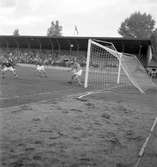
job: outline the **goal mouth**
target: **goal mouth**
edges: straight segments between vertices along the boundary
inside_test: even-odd
[[[88,44],[87,56],[85,74],[85,79],[84,86],[85,88],[89,87],[93,89],[100,89],[104,90],[108,89],[112,89],[112,87],[121,87],[130,88],[131,86],[136,88],[137,89],[142,93],[143,93],[148,89],[156,86],[152,81],[150,77],[147,74],[145,69],[135,55],[131,54],[118,52],[116,48],[113,44],[114,43],[98,40],[89,39]]]

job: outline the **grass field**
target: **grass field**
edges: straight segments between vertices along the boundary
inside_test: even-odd
[[[146,94],[142,95],[135,89],[133,93],[128,91],[122,93],[118,90],[95,94],[93,94],[82,99],[76,99],[77,96],[84,94],[91,89],[86,90],[76,84],[70,85],[66,82],[70,79],[69,71],[47,68],[48,78],[40,78],[35,72],[32,66],[18,66],[17,71],[19,78],[15,79],[9,74],[5,80],[0,79],[0,111],[0,142],[1,166],[4,167],[103,167],[134,167],[138,157],[138,153],[147,136],[157,114],[157,95],[156,91],[150,91]],[[157,126],[147,146],[139,167],[156,167],[157,161]]]
[[[67,70],[63,69],[53,68],[53,69],[50,67],[46,69],[48,77],[49,78],[40,78],[38,74],[35,70],[35,66],[29,65],[19,65],[21,66],[17,66],[17,73],[19,76],[19,78],[15,79],[14,78],[10,73],[7,74],[5,79],[4,80],[0,79],[1,91],[1,100],[0,105],[1,103],[2,107],[27,103],[37,101],[44,99],[52,98],[63,97],[66,95],[70,95],[87,91],[88,90],[84,90],[83,86],[81,87],[78,86],[77,83],[73,85],[67,84],[70,79],[71,75],[68,71],[68,68]]]

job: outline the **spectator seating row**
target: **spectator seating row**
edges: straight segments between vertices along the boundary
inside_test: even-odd
[[[6,57],[11,57],[14,61],[18,63],[33,64],[35,63],[35,59],[36,57],[40,57],[45,65],[69,66],[72,61],[74,57],[78,57],[78,62],[82,65],[80,66],[85,66],[86,62],[86,52],[79,52],[73,51],[71,56],[68,51],[52,51],[52,50],[28,49],[6,48],[0,48],[0,56],[2,55]]]

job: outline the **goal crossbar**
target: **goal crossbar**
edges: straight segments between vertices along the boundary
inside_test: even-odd
[[[100,48],[107,53],[111,56],[117,59],[118,64],[117,77],[117,82],[114,84],[119,84],[120,82],[121,71],[123,70],[124,73],[128,79],[128,81],[134,85],[141,93],[144,93],[147,88],[156,87],[156,86],[152,81],[151,79],[147,74],[144,67],[143,66],[135,55],[124,53],[118,52],[113,44],[108,42],[104,42],[104,44],[111,44],[113,48],[113,49],[110,48],[99,43],[97,42],[101,42],[102,44],[102,41],[97,40],[93,40],[89,39],[88,43],[87,58],[86,65],[85,78],[85,82],[84,87],[86,88],[88,87],[88,83],[89,77],[91,56],[93,51],[92,50],[92,46]],[[104,53],[104,61],[111,61],[112,59],[107,57]],[[95,59],[100,55],[97,50],[94,56],[95,56],[94,60]],[[139,71],[137,75],[136,73],[136,69],[137,70]],[[112,74],[112,72],[109,72],[108,75]],[[112,69],[114,68],[112,67],[108,67]],[[101,61],[103,60],[98,60]],[[105,71],[104,74],[105,76]],[[106,57],[108,58],[105,58]],[[111,76],[112,78],[112,75]]]

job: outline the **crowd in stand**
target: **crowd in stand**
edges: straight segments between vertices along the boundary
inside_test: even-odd
[[[62,66],[70,66],[70,64],[72,61],[74,57],[78,57],[78,60],[81,66],[85,66],[86,62],[86,52],[82,52],[76,53],[74,51],[72,55],[71,55],[67,52],[69,51],[56,51],[48,50],[30,49],[23,49],[5,48],[1,48],[0,51],[0,55],[2,55],[7,58],[9,57],[13,59],[16,63],[33,64],[35,64],[35,60],[36,58],[40,58],[42,60],[43,64],[47,65]]]
[[[83,67],[86,65],[86,52],[77,51],[73,51],[70,56],[69,51],[63,51],[63,50],[59,52],[59,51],[46,50],[34,49],[26,49],[4,48],[0,48],[0,59],[2,56],[6,58],[11,58],[16,63],[31,64],[35,64],[36,62],[36,58],[40,58],[42,61],[44,65],[61,66],[68,67],[70,66],[72,62],[74,57],[77,57],[77,60],[79,64]],[[156,78],[157,76],[157,69],[155,68],[151,69],[147,68],[147,72],[152,78]],[[93,67],[98,67],[101,63],[99,65],[92,62],[91,65]],[[112,63],[116,63],[115,61],[112,61]],[[107,64],[104,65],[107,66]],[[111,65],[111,64],[109,65],[110,67]],[[116,64],[113,64],[114,65]]]

